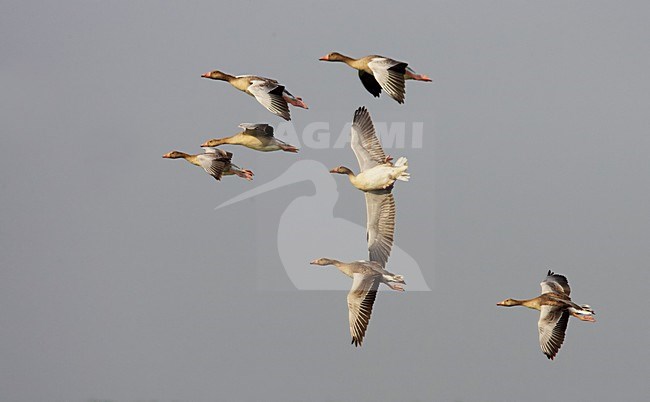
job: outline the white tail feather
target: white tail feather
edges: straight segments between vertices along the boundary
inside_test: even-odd
[[[580,315],[585,315],[583,316],[590,315],[595,315],[595,313],[593,309],[588,305],[580,305],[581,309],[578,309],[571,307],[569,309],[570,312]]]
[[[408,166],[408,163],[407,158],[404,157],[400,157],[394,164],[394,166],[398,167],[399,166]]]
[[[407,158],[403,157],[401,157],[394,163],[393,167],[403,167],[407,168],[408,166],[408,162]],[[405,181],[409,181],[410,177],[410,174],[406,172],[406,169],[403,170],[405,171],[401,173],[396,179],[396,180]]]
[[[410,175],[411,174],[403,172],[397,179],[398,180],[408,182],[410,178]]]

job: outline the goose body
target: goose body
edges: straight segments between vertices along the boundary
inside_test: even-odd
[[[549,270],[546,279],[541,282],[542,294],[532,299],[519,300],[510,298],[498,303],[497,306],[522,306],[540,311],[540,316],[538,321],[539,343],[544,354],[550,359],[554,359],[563,343],[569,318],[573,316],[583,321],[595,322],[594,317],[595,313],[589,305],[579,305],[573,302],[570,297],[570,288],[566,277]]]
[[[386,271],[379,263],[371,261],[356,261],[347,263],[327,258],[321,258],[313,261],[309,264],[324,266],[333,265],[340,271],[354,280],[347,297],[349,316],[349,323],[352,342],[355,346],[361,346],[368,326],[377,292],[380,283],[384,283],[392,289],[399,291],[404,291],[403,287],[393,283],[405,284],[403,277]]]
[[[247,75],[233,76],[216,70],[201,75],[201,77],[216,80],[226,81],[239,90],[244,92],[253,97],[268,110],[286,120],[291,120],[288,104],[306,109],[308,108],[300,97],[294,97],[283,85],[279,84],[276,80],[253,75]]]
[[[362,191],[367,191],[384,190],[390,187],[397,180],[401,180],[402,175],[405,173],[408,167],[407,165],[395,165],[388,163],[384,163],[355,175],[351,172],[346,172],[350,181],[353,186]]]
[[[408,181],[411,175],[405,171],[408,169],[407,158],[399,158],[395,164],[391,163],[391,158],[386,156],[376,135],[373,123],[369,114],[365,107],[360,107],[355,113],[351,130],[351,145],[360,166],[360,173],[356,175],[347,167],[341,166],[334,168],[329,172],[347,175],[352,185],[365,193],[367,216],[367,232],[369,259],[378,262],[381,266],[385,266],[392,248],[395,222],[395,203],[392,193],[393,185],[396,180]]]
[[[363,85],[373,96],[378,97],[381,93],[382,89],[392,98],[401,104],[405,101],[405,80],[415,80],[431,82],[431,79],[425,75],[420,75],[416,73],[408,67],[408,63],[398,61],[387,57],[376,55],[371,55],[356,59],[341,54],[337,52],[333,52],[320,58],[321,61],[342,62],[357,70],[360,79]]]
[[[267,124],[257,124],[243,123],[238,126],[244,130],[232,136],[218,139],[212,139],[205,142],[201,147],[215,147],[223,144],[240,145],[244,146],[248,148],[263,152],[269,152],[281,150],[287,152],[297,153],[299,149],[274,137],[273,132],[273,127]]]
[[[221,180],[222,176],[227,175],[236,175],[247,180],[252,180],[253,176],[253,172],[249,170],[240,168],[231,162],[232,157],[232,153],[215,148],[209,148],[202,154],[197,154],[193,155],[184,153],[179,151],[172,151],[162,156],[163,158],[174,159],[184,159],[192,164],[200,167],[217,180]]]

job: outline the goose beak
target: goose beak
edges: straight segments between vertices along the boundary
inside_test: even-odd
[[[318,260],[314,260],[310,262],[310,265],[315,265],[317,261]]]
[[[321,61],[329,61],[329,57],[327,55],[325,56],[324,56],[318,59]]]
[[[206,78],[210,78],[210,73],[208,72],[209,73],[205,73],[201,75],[201,77]]]
[[[208,143],[210,142],[208,141],[204,142],[202,145],[201,143],[201,147],[209,147]]]
[[[168,154],[165,154],[161,157],[164,158],[170,158],[170,153],[166,153]]]

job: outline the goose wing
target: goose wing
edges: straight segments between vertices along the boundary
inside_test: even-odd
[[[390,190],[385,190],[380,192],[365,192],[367,212],[367,237],[369,256],[369,261],[374,261],[380,264],[382,268],[385,267],[391,251],[393,243],[395,223],[395,202]]]
[[[217,180],[221,180],[223,173],[229,169],[231,164],[232,153],[213,148],[208,148],[204,154],[197,155],[197,160],[202,168],[209,174]]]
[[[354,273],[352,287],[347,297],[349,313],[349,319],[350,331],[352,338],[352,343],[356,346],[361,346],[371,315],[379,284],[380,283],[378,275],[372,275],[370,276],[359,273]]]
[[[545,279],[540,284],[542,290],[542,294],[551,292],[554,293],[563,294],[569,297],[571,290],[566,277],[560,274],[557,274],[549,270]]]
[[[371,93],[375,97],[379,97],[381,93],[382,88],[373,75],[366,72],[360,69],[358,74],[361,81],[366,90]]]
[[[283,97],[283,93],[285,90],[284,86],[280,85],[275,80],[261,79],[251,79],[251,83],[247,89],[249,93],[253,95],[258,101],[260,103],[271,112],[287,120],[290,120],[290,114],[287,102]]]
[[[355,112],[352,126],[351,127],[351,147],[358,161],[361,171],[366,171],[378,165],[384,164],[386,157],[379,140],[376,135],[374,126],[369,113],[365,107],[360,107]]]
[[[557,354],[564,340],[569,318],[569,312],[555,306],[550,306],[542,305],[540,312],[540,317],[538,322],[539,338],[540,345],[543,352],[551,361]]]
[[[376,81],[386,93],[394,99],[400,104],[404,103],[405,93],[405,80],[404,76],[406,72],[407,63],[397,61],[383,57],[374,57],[368,64],[368,66],[372,71]]]
[[[255,123],[257,124],[249,123],[241,123],[238,127],[244,129],[244,134],[253,136],[258,137],[273,137],[274,130],[273,127],[268,124],[264,123]]]

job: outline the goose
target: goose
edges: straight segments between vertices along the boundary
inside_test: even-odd
[[[352,337],[352,343],[356,347],[361,345],[366,332],[371,315],[378,288],[380,283],[384,283],[392,289],[399,291],[404,291],[404,288],[397,284],[405,284],[403,276],[394,274],[387,271],[377,262],[363,260],[346,263],[337,260],[326,258],[320,258],[310,262],[309,264],[323,266],[333,265],[341,272],[353,279],[352,286],[347,296],[350,332]]]
[[[365,193],[367,213],[367,240],[370,260],[380,263],[382,267],[385,266],[392,248],[395,222],[395,203],[392,193],[393,184],[397,180],[408,181],[411,175],[405,171],[408,169],[407,159],[403,157],[399,158],[395,164],[391,163],[392,158],[385,155],[375,131],[370,115],[364,106],[356,110],[351,128],[351,145],[359,164],[361,172],[356,175],[348,168],[340,165],[329,172],[347,175],[352,185]]]
[[[382,89],[392,98],[402,105],[404,103],[405,95],[405,80],[415,80],[429,82],[433,81],[428,76],[415,73],[406,62],[401,62],[390,58],[377,55],[371,55],[356,59],[341,54],[337,52],[332,52],[320,58],[321,61],[338,62],[342,62],[357,70],[360,79],[364,87],[375,97],[379,97]]]
[[[563,343],[568,322],[569,316],[573,316],[583,321],[594,322],[595,311],[588,305],[579,305],[571,301],[570,294],[570,289],[567,278],[561,274],[557,274],[549,270],[545,279],[541,282],[542,294],[534,299],[519,300],[510,298],[498,303],[497,306],[522,306],[541,311],[538,323],[539,340],[542,351],[550,361],[554,359]]]
[[[286,90],[284,86],[279,84],[276,80],[252,75],[247,75],[233,76],[216,70],[201,75],[201,77],[216,80],[227,81],[234,87],[256,98],[266,109],[288,121],[291,120],[288,103],[308,110],[307,106],[300,97],[295,97]]]
[[[209,174],[217,180],[221,180],[221,176],[236,175],[249,181],[253,179],[253,172],[246,169],[242,169],[231,163],[232,153],[215,148],[207,148],[203,154],[192,155],[178,151],[172,151],[162,156],[163,158],[174,159],[184,159],[191,163],[204,169]]]
[[[243,123],[238,126],[244,130],[232,136],[218,139],[211,139],[202,144],[201,147],[215,147],[223,144],[240,145],[259,151],[266,152],[281,150],[287,152],[297,153],[299,149],[274,137],[273,132],[273,127],[267,124],[257,124]]]

